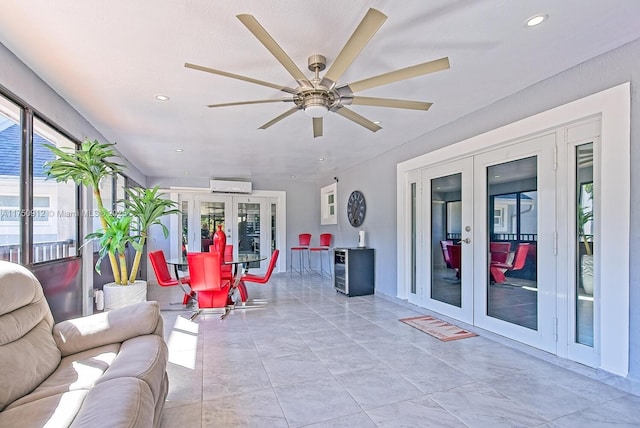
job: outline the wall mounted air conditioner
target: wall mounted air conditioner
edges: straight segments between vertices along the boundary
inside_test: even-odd
[[[218,180],[210,180],[210,189],[212,193],[227,193],[246,194],[250,194],[252,191],[252,183],[245,181]]]

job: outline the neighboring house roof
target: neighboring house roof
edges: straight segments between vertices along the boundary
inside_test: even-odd
[[[21,130],[19,124],[14,124],[0,131],[0,175],[7,176],[20,176],[20,171],[21,161],[20,157],[21,137]],[[43,145],[50,142],[38,135],[34,134],[33,139],[33,162],[34,168],[33,177],[45,178],[45,174],[42,165],[46,162],[55,158],[54,154]]]

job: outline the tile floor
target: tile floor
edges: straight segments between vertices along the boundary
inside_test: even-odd
[[[346,297],[335,292],[329,279],[276,273],[268,285],[248,285],[251,297],[268,299],[268,304],[260,309],[232,311],[224,321],[214,314],[202,315],[190,322],[189,313],[167,303],[180,300],[180,289],[150,286],[148,298],[163,302],[166,337],[170,351],[169,374],[170,386],[162,422],[163,427],[489,427],[640,427],[640,384],[563,360],[458,323],[479,333],[478,337],[444,343],[397,320],[429,312],[402,302],[378,296]]]

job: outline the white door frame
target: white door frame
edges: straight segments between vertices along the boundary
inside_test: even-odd
[[[475,255],[474,276],[477,280],[474,290],[474,325],[555,354],[556,350],[556,320],[557,316],[556,301],[557,292],[556,285],[556,266],[555,247],[557,242],[555,221],[556,211],[556,189],[554,163],[554,156],[556,141],[556,132],[549,132],[543,135],[480,154],[474,156],[474,194],[476,198],[474,222],[475,238]],[[533,156],[537,158],[536,190],[538,195],[537,210],[537,231],[536,254],[537,276],[537,329],[534,330],[489,316],[486,310],[488,301],[487,284],[489,262],[487,258],[488,238],[487,217],[488,210],[487,179],[486,168],[492,165],[528,158]]]
[[[586,118],[601,118],[600,188],[599,236],[601,236],[600,259],[596,261],[600,272],[599,277],[607,279],[607,287],[602,287],[600,294],[600,360],[598,368],[622,376],[628,374],[629,356],[629,268],[630,188],[630,82],[614,87],[540,113],[406,161],[397,164],[397,263],[398,267],[397,298],[406,299],[408,290],[407,274],[402,268],[409,255],[407,251],[407,185],[406,175],[413,171],[431,165],[507,145],[511,142],[528,138],[550,129],[556,129]],[[557,352],[561,357],[570,358],[566,347],[561,342]],[[568,334],[566,330],[558,334],[566,340]],[[569,284],[558,284],[565,292]],[[560,320],[567,326],[567,320]]]
[[[423,293],[423,300],[425,307],[468,323],[473,323],[473,281],[474,277],[473,272],[474,261],[473,244],[473,214],[474,202],[473,179],[473,157],[466,157],[458,160],[437,165],[422,170],[422,215],[422,219],[418,218],[418,222],[423,224],[422,234],[425,238],[423,242],[422,260],[426,261],[423,265],[424,276],[418,275],[421,279],[420,286],[425,289]],[[461,189],[462,215],[461,246],[461,267],[460,271],[461,287],[461,307],[454,306],[431,298],[430,289],[433,245],[432,247],[431,214],[432,194],[431,179],[461,173]]]
[[[237,209],[235,206],[234,197],[249,198],[259,198],[268,206],[267,215],[270,216],[270,208],[271,204],[276,204],[276,245],[280,252],[274,272],[286,272],[287,260],[287,252],[284,247],[286,240],[286,191],[278,191],[254,190],[250,195],[224,194],[213,194],[198,188],[182,188],[178,189],[169,189],[171,200],[175,201],[180,204],[181,201],[188,201],[190,214],[192,218],[196,199],[200,200],[228,198],[232,205],[228,208],[229,218],[234,218],[237,213]],[[181,229],[181,216],[171,216],[170,221],[170,230],[171,248],[170,257],[178,257],[181,250],[180,234],[173,232]],[[261,264],[266,266],[271,255],[270,244],[261,249],[261,254],[266,256],[267,260]],[[237,234],[237,226],[234,219],[230,224],[232,230],[227,224],[227,236],[231,233]],[[255,274],[260,271],[254,270]],[[189,237],[191,243],[192,237]]]

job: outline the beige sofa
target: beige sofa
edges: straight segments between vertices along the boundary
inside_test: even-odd
[[[39,282],[27,269],[19,265],[0,261],[0,427],[156,427],[160,425],[161,414],[168,389],[167,367],[168,350],[163,338],[163,327],[157,302],[145,302],[103,313],[55,324]]]

